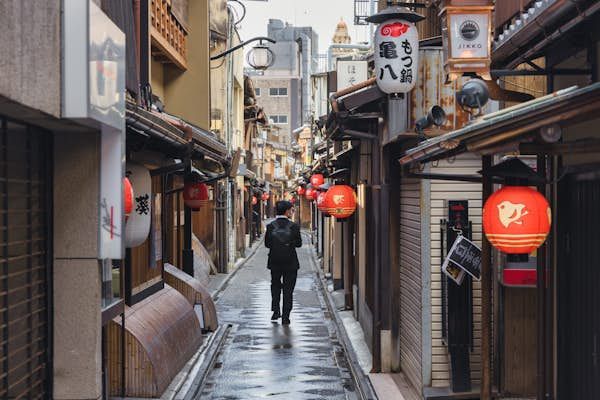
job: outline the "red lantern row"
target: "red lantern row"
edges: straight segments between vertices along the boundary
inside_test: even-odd
[[[315,189],[311,187],[309,188],[307,188],[305,192],[305,198],[309,201],[316,200],[318,195],[318,191]]]
[[[493,246],[499,250],[508,254],[530,254],[544,243],[549,232],[551,224],[551,210],[547,201],[540,193],[531,188],[523,186],[506,186],[492,194],[485,203],[483,210],[483,228],[487,238]]]

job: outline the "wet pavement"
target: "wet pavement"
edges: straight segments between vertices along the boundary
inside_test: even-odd
[[[217,302],[220,324],[233,324],[228,338],[217,360],[215,367],[208,377],[199,399],[229,400],[240,399],[357,399],[344,350],[338,341],[336,332],[318,285],[318,278],[311,259],[312,253],[304,236],[305,245],[298,252],[301,265],[294,294],[294,308],[291,315],[291,326],[281,326],[281,320],[270,322],[270,273],[266,268],[267,250],[263,245],[234,276],[220,295]]]

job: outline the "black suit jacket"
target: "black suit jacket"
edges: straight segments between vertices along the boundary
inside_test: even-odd
[[[302,247],[302,242],[299,225],[286,218],[279,218],[267,225],[267,228],[265,236],[265,246],[271,250],[273,244],[272,237],[272,231],[273,233],[275,223],[279,224],[284,223],[291,224],[291,229],[293,237],[293,255],[291,256],[289,261],[284,264],[280,264],[274,265],[271,261],[271,254],[269,253],[267,268],[271,269],[286,270],[295,270],[299,269],[299,262],[295,248]]]

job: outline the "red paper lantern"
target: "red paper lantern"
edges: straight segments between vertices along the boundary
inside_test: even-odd
[[[258,202],[257,197],[253,195],[252,198],[251,203],[253,204],[251,205],[256,205]]]
[[[269,198],[270,197],[268,193],[266,193],[266,192],[262,194],[261,198],[263,201],[267,201]]]
[[[124,207],[124,212],[126,222],[133,209],[134,194],[132,185],[129,179],[126,176],[123,180],[123,185]]]
[[[326,193],[326,197],[324,200],[328,211],[330,215],[338,219],[344,219],[349,217],[355,213],[357,203],[355,191],[350,186],[346,185],[335,185],[330,187]]]
[[[315,174],[311,176],[310,181],[313,187],[316,188],[317,188],[324,183],[324,176],[321,174]]]
[[[204,183],[190,182],[184,184],[184,189],[183,196],[185,205],[193,210],[197,210],[201,207],[206,204],[209,198],[209,193],[208,186]]]
[[[297,194],[301,196],[305,194],[306,190],[304,187],[300,186],[297,190]]]
[[[507,254],[530,254],[543,244],[549,232],[551,224],[551,210],[547,201],[542,194],[531,188],[522,186],[506,186],[492,194],[486,202],[483,209],[483,228],[487,238],[494,247]]]
[[[318,192],[316,189],[312,188],[307,188],[305,192],[305,198],[309,201],[316,200],[318,193]]]
[[[295,197],[291,197],[290,201],[293,205],[294,203],[295,205],[296,199]]]
[[[323,192],[319,192],[316,200],[317,208],[326,216],[330,216],[329,211],[329,209],[326,196],[327,192],[325,191],[321,191]]]

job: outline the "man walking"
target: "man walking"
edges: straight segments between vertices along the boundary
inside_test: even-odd
[[[276,219],[267,226],[265,238],[265,246],[270,249],[267,268],[271,270],[271,284],[272,306],[273,315],[270,320],[276,320],[281,317],[283,325],[289,325],[293,299],[293,291],[296,283],[297,273],[299,265],[296,249],[302,246],[302,242],[299,225],[290,220],[294,212],[294,206],[288,201],[278,201],[276,204]],[[281,313],[280,309],[280,298],[283,290],[283,309]]]

